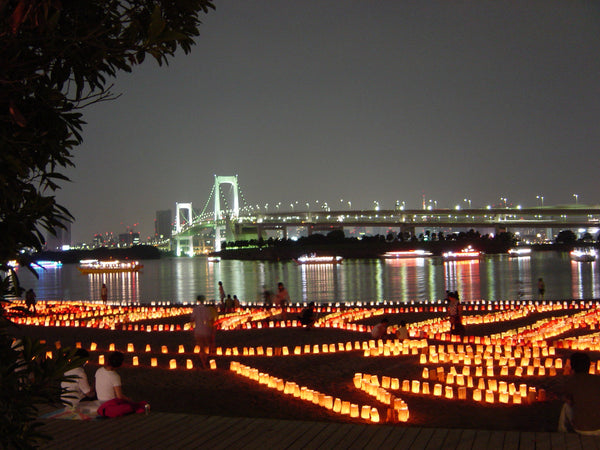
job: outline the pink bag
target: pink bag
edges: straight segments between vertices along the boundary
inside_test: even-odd
[[[129,402],[125,400],[117,398],[115,398],[103,403],[98,409],[97,412],[100,416],[110,418],[118,417],[134,413],[135,411],[134,406]]]

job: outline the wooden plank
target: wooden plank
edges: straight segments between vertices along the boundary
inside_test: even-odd
[[[318,448],[324,446],[324,442],[332,438],[338,440],[342,438],[353,426],[352,424],[348,424],[328,423],[326,427],[322,429],[320,433],[313,438],[308,441],[307,446],[314,448]],[[303,448],[298,446],[297,441],[291,448]]]
[[[472,448],[475,449],[488,448],[488,444],[491,437],[491,432],[487,430],[476,430],[475,433],[475,439],[474,437]]]
[[[405,433],[408,427],[404,426],[392,426],[390,432],[385,439],[378,448],[394,448],[399,440],[401,440]]]
[[[561,433],[565,435],[564,436],[565,449],[572,450],[581,450],[583,449],[596,450],[596,448],[593,444],[585,446],[581,438],[584,436],[580,436],[573,433]]]
[[[384,442],[390,434],[396,427],[388,425],[384,426],[377,427],[376,431],[370,440],[365,447],[375,449],[382,448]]]
[[[550,437],[551,433],[547,432],[536,432],[535,435],[535,442],[536,448],[541,449],[548,449],[552,448],[551,445],[551,441]]]
[[[420,432],[421,428],[414,427],[410,427],[405,430],[399,441],[394,444],[395,447],[400,448],[410,448]]]
[[[469,430],[471,429],[467,430],[463,430],[462,434],[461,439],[456,448],[459,450],[469,450],[473,448],[473,443],[475,439],[476,435],[475,430]]]
[[[254,436],[254,439],[262,439],[265,434],[264,428],[265,424],[265,420],[254,418],[256,419],[248,419],[229,429],[226,437],[223,437],[215,443],[211,443],[210,448],[215,449],[240,448],[244,448],[244,443],[253,440],[249,436]],[[294,426],[286,421],[277,421],[279,438],[282,439],[287,436],[288,430]],[[235,445],[236,442],[240,442],[240,445]]]
[[[366,425],[362,432],[354,439],[350,446],[352,448],[359,448],[361,449],[370,447],[370,442],[382,427],[381,425],[369,424],[371,425]]]
[[[201,446],[210,446],[218,444],[222,439],[227,437],[231,430],[235,429],[243,418],[219,418],[221,419],[208,429],[202,429],[202,434],[197,434],[196,438],[194,441],[198,449]]]
[[[449,430],[443,443],[441,447],[447,450],[455,449],[459,444],[461,442],[463,430],[461,429],[452,429]]]
[[[412,447],[418,449],[422,449],[426,447],[428,443],[431,439],[435,430],[430,428],[419,428],[419,432],[412,443]]]
[[[329,441],[332,445],[328,448],[336,448],[345,449],[350,448],[359,435],[365,431],[369,426],[360,424],[354,425],[349,424],[345,424],[346,433],[343,434],[342,438],[337,440],[333,442]],[[341,430],[342,432],[345,430]]]
[[[520,436],[520,432],[516,431],[505,431],[504,434],[504,442],[503,446],[504,450],[518,450],[519,448]]]
[[[520,450],[535,450],[536,446],[536,437],[534,432],[521,432],[520,434],[519,447]]]
[[[568,433],[567,443],[568,445],[571,441],[570,437],[574,436],[578,436],[580,443],[582,449],[589,450],[600,450],[600,437],[585,435],[576,435]]]
[[[218,417],[211,420],[206,418],[189,416],[182,418],[178,418],[173,421],[165,421],[159,425],[150,429],[145,430],[141,434],[142,439],[135,441],[136,447],[141,448],[148,448],[157,445],[159,442],[161,447],[166,448],[173,446],[181,447],[188,442],[195,442],[214,424],[222,422],[222,418]]]
[[[505,433],[504,431],[495,430],[490,432],[490,437],[488,443],[488,448],[493,449],[504,449]]]
[[[424,448],[427,450],[436,450],[441,448],[450,430],[443,428],[433,429],[432,436],[427,444]]]
[[[550,443],[552,449],[559,449],[564,450],[566,446],[566,442],[565,435],[568,433],[556,432],[552,432],[554,433],[549,433]]]
[[[325,423],[296,421],[281,421],[278,426],[272,428],[267,431],[263,427],[255,429],[253,435],[249,435],[249,442],[244,442],[242,446],[236,446],[239,448],[243,447],[248,449],[248,443],[251,442],[255,444],[255,448],[259,449],[264,448],[288,448],[307,435],[317,434],[325,425]]]
[[[311,423],[311,428],[307,430],[304,434],[302,434],[293,442],[287,447],[290,449],[300,449],[310,445],[311,447],[315,448],[318,446],[314,444],[323,440],[323,436],[327,436],[329,432],[328,428],[334,424],[332,424],[323,422]],[[263,446],[259,444],[258,448],[263,448]]]

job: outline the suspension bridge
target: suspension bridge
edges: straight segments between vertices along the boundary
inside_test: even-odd
[[[177,255],[193,256],[198,253],[220,252],[222,241],[232,241],[246,239],[262,239],[271,231],[286,239],[289,229],[309,235],[315,232],[327,232],[332,230],[348,228],[383,228],[413,235],[418,228],[434,231],[450,230],[454,232],[471,229],[487,229],[494,233],[519,230],[544,230],[547,236],[554,236],[557,230],[585,230],[593,234],[598,232],[600,225],[600,207],[579,204],[559,206],[519,207],[496,207],[457,209],[440,208],[430,209],[405,209],[399,206],[391,210],[380,210],[378,204],[374,210],[357,209],[331,210],[326,203],[312,212],[307,202],[306,210],[300,211],[291,204],[290,211],[279,210],[272,212],[255,207],[248,203],[243,194],[237,176],[216,176],[208,198],[201,210],[194,210],[192,203],[176,203],[176,214],[171,247]]]

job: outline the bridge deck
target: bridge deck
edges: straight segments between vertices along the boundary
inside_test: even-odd
[[[88,421],[49,419],[43,421],[42,431],[54,437],[52,441],[41,448],[112,448],[116,449],[137,448],[168,448],[189,449],[206,448],[216,449],[235,448],[254,449],[271,448],[284,449],[319,448],[361,449],[365,448],[458,449],[587,449],[600,449],[600,438],[562,433],[502,431],[408,427],[397,425],[368,425],[234,417],[226,417],[165,413],[152,413],[148,416],[133,415],[115,419]]]

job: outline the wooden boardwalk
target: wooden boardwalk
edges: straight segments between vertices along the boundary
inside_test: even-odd
[[[571,449],[600,450],[600,438],[562,433],[472,430],[408,427],[400,425],[370,425],[233,417],[164,413],[152,413],[148,415],[132,415],[120,418],[90,421],[51,419],[43,420],[42,431],[54,437],[51,443],[45,444],[41,448],[132,449],[172,448],[181,449],[264,449],[297,449],[312,448],[339,449],[367,449],[389,448],[412,449],[516,449]]]

